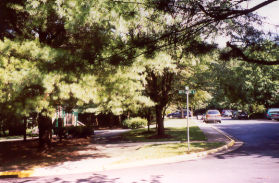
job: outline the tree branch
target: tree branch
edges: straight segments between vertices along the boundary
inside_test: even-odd
[[[208,10],[207,10],[199,3],[197,3],[202,12],[204,12],[206,15],[219,21],[222,20],[224,20],[230,18],[234,18],[239,16],[246,15],[259,9],[267,5],[276,1],[278,0],[267,0],[249,9],[240,10],[222,9],[220,7],[220,10],[213,13],[212,13]],[[230,17],[231,16],[233,17]]]
[[[263,65],[279,65],[279,60],[272,61],[260,60],[255,59],[251,58],[250,58],[244,54],[242,50],[235,45],[233,45],[229,42],[227,42],[227,46],[230,47],[235,54],[236,55],[240,57],[241,57],[241,59],[247,62],[252,63]]]

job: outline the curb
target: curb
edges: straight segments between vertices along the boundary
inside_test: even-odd
[[[211,127],[214,129],[218,132],[220,133],[230,140],[228,143],[218,148],[213,149],[201,152],[196,153],[192,153],[184,155],[177,156],[166,158],[149,160],[139,161],[130,163],[122,164],[113,164],[108,166],[104,166],[98,171],[111,170],[111,169],[128,168],[138,166],[154,165],[157,164],[174,163],[182,161],[192,160],[205,157],[209,155],[217,153],[228,149],[235,145],[236,141],[232,138],[235,138],[231,136],[219,129],[215,127]]]
[[[110,162],[107,162],[107,164],[101,165],[99,167],[95,167],[90,170],[90,172],[94,171],[98,172],[106,170],[109,170],[125,168],[137,167],[151,165],[170,163],[174,163],[182,161],[192,160],[205,157],[228,149],[235,145],[237,140],[235,138],[221,130],[213,126],[210,127],[214,129],[218,132],[226,137],[226,138],[230,140],[224,145],[220,147],[213,149],[201,152],[195,153],[186,154],[182,155],[165,158],[157,159],[144,160],[127,163],[117,163],[118,160],[114,160]],[[22,178],[42,176],[40,175],[36,175],[36,171],[34,170],[26,170],[26,171],[4,172],[0,172],[0,179],[7,178]],[[88,172],[86,171],[84,172],[75,172],[78,173],[83,173]],[[71,174],[74,173],[70,171],[67,173]],[[57,175],[61,173],[56,172],[56,176]]]
[[[25,171],[19,171],[7,172],[9,171],[4,172],[0,172],[0,179],[7,178],[23,178],[32,176],[33,172],[33,170],[29,170]]]

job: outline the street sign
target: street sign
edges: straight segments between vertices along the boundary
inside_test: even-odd
[[[188,94],[186,93],[191,94],[195,94],[196,92],[196,90],[189,90],[191,91],[187,90],[179,90],[179,94]]]
[[[179,90],[179,94],[185,94],[185,90]]]

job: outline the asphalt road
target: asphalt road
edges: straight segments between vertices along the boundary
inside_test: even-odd
[[[120,183],[124,182],[135,183],[143,183],[147,182],[156,183],[162,183],[166,182],[171,183],[183,182],[192,183],[279,183],[279,122],[275,121],[237,120],[223,120],[222,124],[210,124],[215,126],[232,135],[238,139],[244,142],[244,145],[235,151],[227,154],[211,156],[201,159],[161,165],[156,165],[144,167],[138,167],[126,169],[71,175],[55,177],[32,178],[22,179],[10,179],[9,182],[75,182],[93,182]]]

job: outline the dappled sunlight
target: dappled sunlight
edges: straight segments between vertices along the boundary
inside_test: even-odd
[[[60,143],[58,140],[54,140],[51,148],[42,152],[38,150],[38,140],[23,142],[22,141],[9,143],[8,142],[0,144],[1,148],[0,149],[0,160],[1,164],[0,171],[15,170],[22,170],[31,169],[32,167],[56,165],[62,163],[66,161],[79,161],[83,159],[92,158],[97,158],[108,157],[99,151],[94,145],[90,145],[90,139],[65,139]]]

